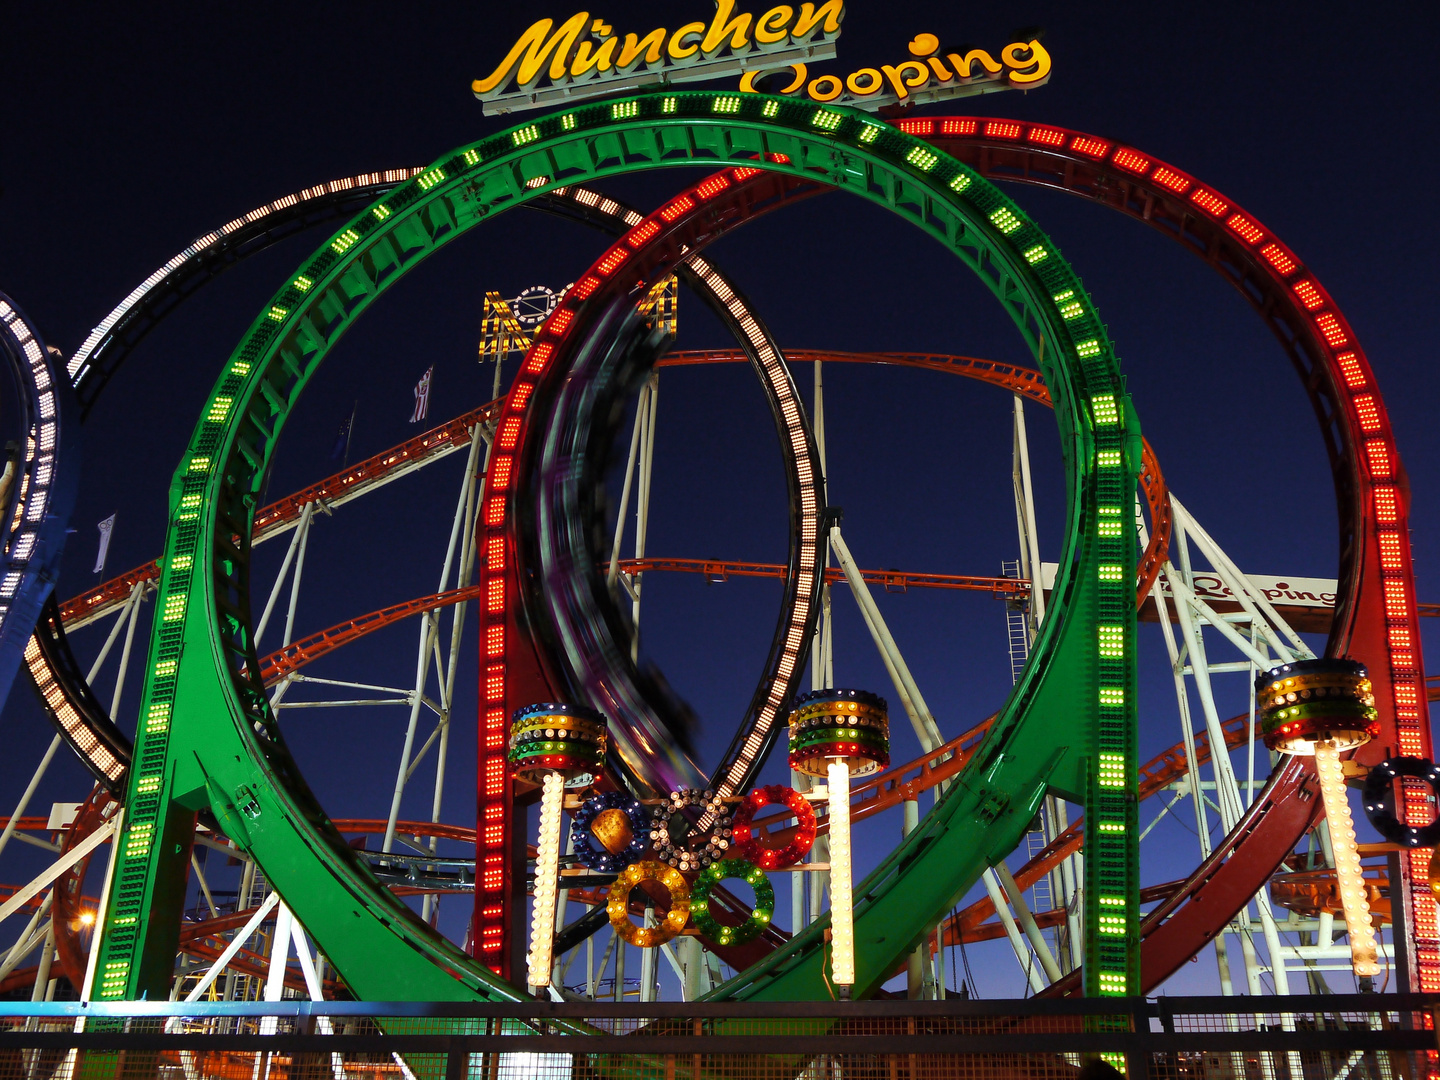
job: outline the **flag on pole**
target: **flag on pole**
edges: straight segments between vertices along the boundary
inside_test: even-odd
[[[96,562],[92,572],[96,574],[102,574],[107,557],[113,529],[117,514],[113,514],[98,523],[99,537],[99,545]]]
[[[344,419],[338,429],[331,455],[331,460],[343,459],[344,463],[348,464],[348,457],[355,413],[358,406],[358,401],[352,408],[352,413]]]
[[[415,404],[409,422],[416,423],[425,420],[428,414],[429,398],[433,368],[433,364],[425,373],[419,381],[414,390]]]

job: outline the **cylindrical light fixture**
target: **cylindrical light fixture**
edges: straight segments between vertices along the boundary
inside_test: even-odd
[[[859,690],[825,689],[798,696],[789,719],[789,766],[799,773],[826,778],[829,813],[831,911],[831,975],[841,998],[848,998],[856,978],[855,963],[849,799],[850,776],[871,774],[889,764],[888,713],[885,699]]]
[[[1378,733],[1378,721],[1370,682],[1364,666],[1351,660],[1324,658],[1294,661],[1257,676],[1256,687],[1265,746],[1285,754],[1314,755],[1336,863],[1337,885],[1351,949],[1353,971],[1357,977],[1370,978],[1380,973],[1377,948],[1339,754],[1366,743]]]
[[[508,756],[516,777],[541,785],[541,799],[527,983],[532,986],[549,986],[551,979],[561,823],[566,782],[579,786],[590,784],[603,767],[606,748],[606,719],[601,713],[579,706],[543,703],[518,709],[512,718]]]

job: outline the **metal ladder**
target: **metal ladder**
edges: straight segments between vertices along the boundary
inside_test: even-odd
[[[240,890],[243,894],[238,897],[238,907],[241,911],[253,909],[261,905],[271,891],[267,878],[257,863],[253,867],[253,872],[248,889]],[[258,1001],[263,997],[264,979],[246,974],[235,973],[229,987],[229,999],[239,1001]],[[259,944],[259,934],[252,938],[252,948]]]
[[[1023,598],[1006,600],[1006,613],[1009,655],[1012,674],[1012,685],[1017,681],[1029,657],[1029,599]],[[1019,560],[1001,562],[1002,577],[1017,579],[1021,577]]]
[[[1030,642],[1029,625],[1029,601],[1025,597],[1006,601],[1008,643],[1013,685],[1018,679],[1028,659]],[[1032,911],[1050,911],[1055,907],[1051,875],[1047,874],[1036,881],[1031,889],[1030,905]],[[1025,847],[1027,859],[1034,859],[1050,842],[1048,823],[1043,812],[1036,818],[1041,828],[1027,833]],[[1002,577],[1018,579],[1022,576],[1020,559],[1001,562]],[[1058,944],[1058,930],[1050,933],[1052,950]]]

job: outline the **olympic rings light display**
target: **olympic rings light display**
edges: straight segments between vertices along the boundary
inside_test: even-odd
[[[690,917],[696,929],[707,939],[721,946],[744,944],[759,936],[772,919],[775,901],[774,889],[764,871],[753,863],[740,858],[715,862],[698,876],[692,887],[690,903]],[[710,892],[714,885],[727,878],[744,879],[755,891],[755,902],[749,918],[739,926],[732,927],[721,924],[710,913],[708,903]]]
[[[713,791],[687,788],[671,792],[666,801],[655,808],[649,835],[658,859],[670,867],[689,872],[700,871],[722,857],[731,845],[733,830],[724,800]],[[672,816],[689,807],[699,808],[715,822],[708,833],[697,838],[690,837],[688,826],[685,838],[677,843],[670,830]],[[689,845],[704,839],[704,844],[697,849]]]
[[[613,932],[627,943],[644,948],[656,947],[672,939],[681,932],[689,919],[691,890],[684,877],[678,870],[652,860],[646,860],[627,867],[608,891],[607,911]],[[671,900],[670,909],[656,927],[636,926],[629,918],[629,894],[635,886],[650,881],[658,882],[668,890]]]
[[[626,793],[613,791],[594,795],[583,804],[573,818],[572,834],[575,858],[586,868],[603,873],[619,872],[641,860],[649,848],[648,832],[651,824],[650,815],[642,804]],[[628,826],[632,838],[617,850],[612,850],[603,837],[592,830],[598,819],[603,823],[608,815],[622,815]],[[600,850],[595,845],[596,839],[600,842]]]
[[[756,864],[763,870],[772,870],[800,862],[811,849],[817,834],[816,819],[813,809],[805,798],[793,788],[785,785],[769,785],[751,790],[735,812],[732,827],[733,841],[745,859]],[[793,840],[783,847],[773,849],[763,846],[753,830],[754,815],[760,808],[772,804],[784,804],[797,818],[797,829]]]

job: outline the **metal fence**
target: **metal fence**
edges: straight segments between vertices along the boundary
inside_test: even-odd
[[[1438,1080],[1434,1019],[1440,997],[1385,995],[1308,997],[740,1004],[700,1003],[562,1003],[515,1006],[349,1002],[45,1004],[0,1003],[0,1080],[557,1080],[1099,1080],[1118,1067],[1132,1080]]]

